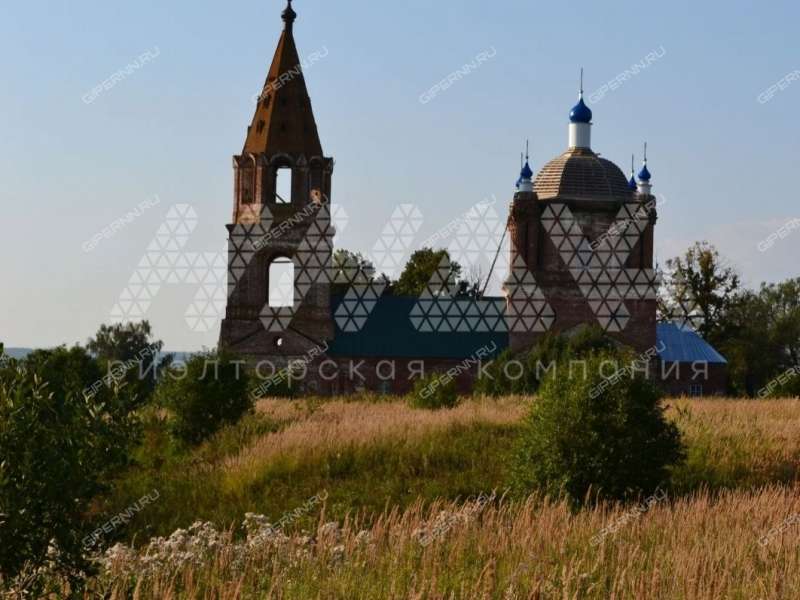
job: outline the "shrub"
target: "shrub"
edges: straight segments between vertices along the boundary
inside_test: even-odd
[[[7,368],[0,380],[0,541],[0,578],[8,582],[21,574],[32,575],[44,566],[77,582],[80,572],[89,569],[84,559],[83,538],[93,530],[86,514],[91,500],[106,489],[113,475],[127,463],[128,450],[139,433],[137,425],[114,391],[105,387],[92,397],[86,398],[82,392],[100,369],[81,348],[59,349],[32,353],[13,373]]]
[[[417,380],[415,384],[411,395],[409,399],[409,405],[415,408],[436,410],[456,407],[460,401],[457,391],[456,384],[452,378],[436,373],[432,373]]]
[[[551,374],[546,379],[528,417],[520,442],[513,471],[516,490],[525,493],[536,487],[552,495],[564,494],[577,504],[584,501],[590,493],[599,498],[624,500],[652,492],[660,485],[668,482],[669,468],[684,457],[680,435],[676,426],[665,419],[658,389],[640,374],[622,376],[617,383],[603,377],[601,369],[604,361],[611,361],[626,367],[634,359],[630,353],[603,351],[590,354],[586,361],[586,377],[581,369],[570,371],[567,364],[559,364],[556,376]]]
[[[615,343],[607,337],[599,325],[580,327],[570,335],[548,333],[529,351],[515,354],[510,350],[506,350],[485,369],[488,375],[479,379],[473,389],[476,394],[498,397],[513,394],[536,394],[550,366],[569,359],[577,360],[594,351],[615,349]]]
[[[243,415],[252,410],[253,402],[249,393],[249,378],[242,366],[242,362],[226,354],[203,353],[191,357],[183,367],[171,370],[160,382],[156,392],[158,403],[172,410],[171,430],[177,439],[190,444],[198,444],[225,425],[236,423]]]

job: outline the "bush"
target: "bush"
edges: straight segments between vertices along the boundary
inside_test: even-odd
[[[414,408],[437,410],[447,408],[455,408],[460,402],[455,381],[451,378],[437,373],[433,373],[417,380],[415,384],[411,395],[409,399],[409,404]]]
[[[114,391],[105,387],[89,399],[81,392],[101,370],[81,348],[59,349],[33,353],[14,370],[5,369],[0,380],[0,541],[0,578],[7,582],[22,574],[31,575],[44,566],[77,582],[81,572],[89,569],[84,557],[83,539],[93,530],[87,512],[91,500],[108,488],[108,484],[119,469],[127,464],[128,451],[138,434],[138,426]]]
[[[480,378],[475,384],[474,393],[496,397],[515,394],[524,395],[532,395],[536,393],[547,373],[548,367],[570,358],[577,360],[594,351],[615,349],[615,342],[608,338],[598,325],[580,327],[570,335],[546,333],[538,344],[529,351],[515,354],[510,350],[506,350],[485,369],[489,376]]]
[[[253,402],[249,393],[249,379],[240,362],[225,354],[204,353],[193,356],[181,369],[174,369],[161,379],[156,392],[157,402],[172,410],[171,431],[177,439],[190,444],[198,444],[225,425],[236,423],[242,416],[253,409]],[[214,364],[218,364],[215,375]]]
[[[668,482],[670,467],[683,459],[684,454],[679,431],[675,425],[665,419],[658,389],[640,374],[622,376],[616,384],[602,376],[601,366],[604,361],[614,361],[622,367],[630,364],[634,356],[625,352],[602,351],[590,354],[586,361],[586,377],[581,369],[570,370],[567,363],[559,363],[557,373],[547,377],[531,410],[520,442],[513,471],[515,488],[523,494],[538,488],[552,495],[564,494],[575,503],[582,503],[591,493],[595,498],[622,500],[653,492],[659,486]]]

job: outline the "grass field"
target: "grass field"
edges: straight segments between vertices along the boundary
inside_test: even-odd
[[[668,400],[668,414],[682,428],[688,448],[687,462],[673,472],[673,487],[642,505],[604,505],[573,512],[567,505],[537,497],[517,498],[506,495],[508,460],[530,399],[470,400],[453,410],[434,412],[410,409],[403,402],[366,398],[355,401],[261,401],[256,413],[191,452],[171,449],[164,423],[152,416],[137,467],[122,475],[113,493],[95,508],[114,515],[155,489],[159,499],[142,509],[120,534],[123,543],[108,556],[91,592],[118,598],[467,598],[800,598],[800,488],[794,486],[800,472],[800,402],[793,400],[750,401],[718,399]],[[165,536],[147,546],[152,536]]]

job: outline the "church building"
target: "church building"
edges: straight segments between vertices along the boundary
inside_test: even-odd
[[[386,293],[386,283],[365,280],[359,269],[334,271],[332,263],[334,230],[330,217],[334,160],[323,151],[292,31],[297,17],[290,2],[282,14],[284,27],[240,155],[234,156],[234,203],[229,235],[229,287],[226,314],[221,326],[220,347],[247,358],[262,378],[290,370],[299,388],[310,393],[335,394],[366,390],[404,394],[422,373],[439,372],[454,380],[466,392],[491,360],[509,347],[513,353],[531,348],[548,332],[572,333],[590,324],[599,324],[611,337],[657,363],[677,365],[667,386],[671,394],[723,393],[724,375],[699,379],[696,361],[712,359],[716,373],[724,373],[725,360],[694,333],[656,322],[658,278],[653,259],[657,210],[646,154],[639,174],[626,177],[620,168],[592,150],[592,113],[581,94],[569,114],[567,150],[534,173],[526,159],[509,207],[507,232],[510,242],[509,270],[502,297],[484,297],[457,289],[444,263],[420,299]],[[295,295],[284,302],[273,302],[272,293],[281,265],[292,277]]]

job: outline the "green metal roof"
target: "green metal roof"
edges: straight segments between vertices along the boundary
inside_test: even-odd
[[[393,358],[431,358],[463,360],[472,357],[481,348],[491,349],[491,355],[498,354],[508,347],[508,332],[420,332],[412,323],[410,316],[412,309],[420,299],[415,297],[386,295],[379,299],[362,329],[357,332],[345,332],[338,328],[328,353],[334,356]],[[343,297],[335,295],[332,299],[332,310],[334,314]]]

